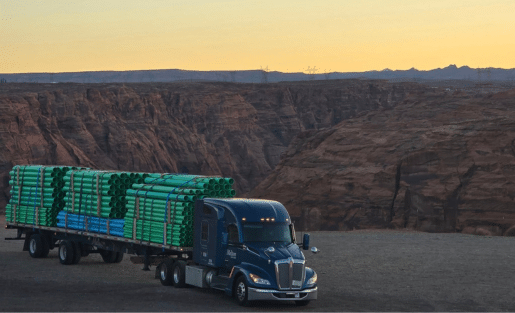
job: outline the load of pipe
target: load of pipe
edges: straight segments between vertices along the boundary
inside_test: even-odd
[[[65,205],[63,188],[64,184],[63,178],[68,171],[73,168],[64,166],[24,165],[15,165],[9,173],[10,177],[9,185],[11,186],[9,203],[6,206],[6,221],[11,222],[44,226],[55,227],[57,223],[57,214]]]
[[[58,221],[56,226],[63,228],[67,229],[67,228],[105,234],[115,236],[123,237],[124,231],[123,232],[124,223],[124,219],[110,219],[77,214],[69,213],[65,211],[61,211],[57,216]]]
[[[143,183],[133,184],[131,189],[127,189],[127,212],[125,216],[124,237],[149,242],[182,247],[191,247],[193,243],[193,216],[194,202],[198,199],[209,198],[229,198],[235,196],[235,191],[232,187],[234,180],[230,178],[195,175],[169,174],[149,174],[149,177],[145,178]]]
[[[67,172],[64,178],[65,185],[63,189],[66,193],[64,211],[75,214],[116,219],[124,218],[126,211],[126,193],[128,188],[134,183],[142,182],[149,174],[141,173],[134,173],[118,171],[98,170],[77,170]]]

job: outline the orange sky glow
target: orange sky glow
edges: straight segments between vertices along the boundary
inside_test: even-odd
[[[0,73],[101,71],[106,70],[181,69],[190,70],[244,70],[266,68],[273,71],[302,72],[315,65],[322,72],[347,72],[389,69],[408,69],[412,67],[422,70],[426,70],[454,64],[458,66],[515,68],[515,19],[515,1],[511,0],[430,0],[322,0],[318,1],[292,0],[273,1],[235,0],[216,1],[210,0],[153,0],[148,2],[137,0],[104,0],[72,1],[50,0],[0,1]]]

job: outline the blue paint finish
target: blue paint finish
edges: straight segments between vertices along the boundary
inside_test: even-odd
[[[244,275],[249,286],[258,288],[273,289],[278,290],[275,265],[275,261],[291,258],[297,260],[306,260],[300,249],[294,242],[268,241],[244,242],[243,229],[245,224],[257,223],[281,225],[287,226],[291,224],[290,216],[283,205],[275,201],[247,199],[215,199],[208,198],[196,201],[195,212],[195,221],[194,261],[199,264],[217,268],[220,275],[232,273],[229,283],[225,291],[228,294],[232,294],[234,281],[240,275]],[[251,273],[269,281],[271,285],[258,284],[253,282],[249,276]],[[209,237],[207,242],[202,240],[202,223],[209,225]],[[312,277],[314,272],[308,268],[303,286],[305,289],[307,280]],[[231,239],[229,227],[237,227],[237,235]],[[276,250],[272,253],[264,253],[268,247],[272,247]]]

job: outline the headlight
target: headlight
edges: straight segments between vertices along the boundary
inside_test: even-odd
[[[312,285],[316,284],[317,280],[317,275],[314,271],[314,275],[308,280],[307,285]]]
[[[249,275],[253,282],[257,284],[268,285],[270,285],[270,282],[267,280],[262,278],[257,275],[253,274],[251,274]]]

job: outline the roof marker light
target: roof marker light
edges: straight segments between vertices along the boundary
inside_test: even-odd
[[[264,221],[266,219],[262,218],[261,217],[261,221]]]
[[[271,221],[275,221],[275,218],[272,218]]]
[[[246,218],[244,217],[243,216],[242,221],[246,221]]]
[[[270,221],[270,218],[266,218],[266,221]]]

